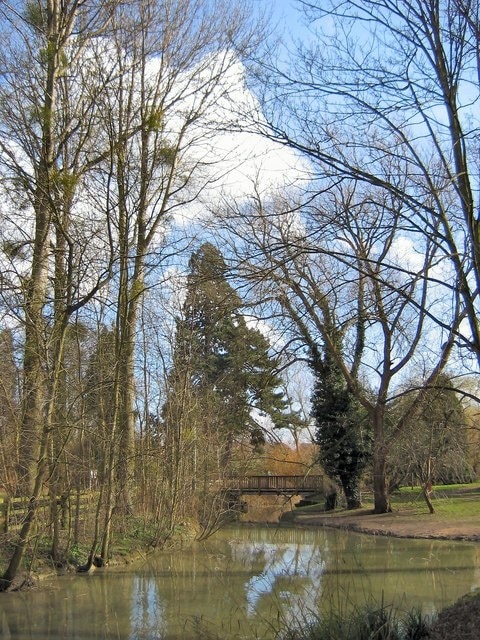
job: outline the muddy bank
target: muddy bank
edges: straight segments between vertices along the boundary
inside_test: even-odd
[[[480,515],[458,520],[451,520],[436,514],[410,514],[399,511],[385,514],[376,514],[371,510],[363,509],[353,511],[323,512],[298,512],[289,520],[289,524],[309,526],[326,526],[375,535],[383,535],[404,538],[438,539],[467,541],[480,541]]]

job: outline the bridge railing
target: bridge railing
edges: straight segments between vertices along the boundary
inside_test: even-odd
[[[288,476],[266,475],[257,475],[253,476],[246,476],[232,479],[231,487],[240,491],[259,492],[274,492],[293,491],[297,492],[306,491],[323,491],[325,479],[324,476],[314,475],[306,476],[294,475]]]

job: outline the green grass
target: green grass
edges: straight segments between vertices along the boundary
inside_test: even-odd
[[[433,487],[432,498],[432,503],[437,514],[449,518],[464,518],[478,514],[478,510],[480,499],[480,483],[470,483],[468,484],[442,485],[437,485]],[[425,506],[421,488],[417,487],[412,488],[408,487],[404,487],[390,497],[393,510],[404,510],[408,508],[415,510],[423,510]]]
[[[460,519],[478,515],[480,500],[480,482],[475,483],[446,485],[437,485],[433,487],[432,502],[437,514],[446,518]],[[391,495],[391,504],[393,511],[420,515],[428,512],[422,493],[421,487],[403,487]],[[290,519],[294,520],[295,513],[303,514],[324,512],[324,504],[322,500],[317,504],[309,505],[295,509]],[[373,495],[366,492],[363,496],[363,510],[373,509]],[[340,508],[330,513],[336,514],[347,512]]]
[[[433,493],[439,496],[448,497],[446,496],[453,497],[463,496],[466,494],[480,494],[480,482],[475,483],[442,485],[435,485],[433,488]],[[393,495],[397,496],[402,496],[414,494],[421,495],[422,490],[420,486],[414,487],[403,487]]]

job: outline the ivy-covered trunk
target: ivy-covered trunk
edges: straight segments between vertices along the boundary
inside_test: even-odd
[[[370,459],[371,438],[366,411],[360,405],[348,387],[337,363],[330,352],[325,348],[323,355],[318,350],[313,353],[311,365],[316,377],[312,401],[312,412],[316,422],[316,441],[320,448],[320,461],[327,474],[332,478],[339,481],[345,494],[348,509],[354,509],[361,506],[360,483],[362,474]],[[341,351],[341,336],[330,339],[337,344],[337,349]],[[332,327],[329,333],[333,336],[336,329]]]
[[[357,475],[341,474],[339,478],[346,500],[347,510],[356,509],[362,507],[360,484],[359,478]]]

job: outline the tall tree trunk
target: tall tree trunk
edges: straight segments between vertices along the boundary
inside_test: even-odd
[[[12,584],[18,573],[21,566],[26,548],[30,538],[30,534],[36,517],[38,499],[41,495],[47,468],[47,458],[48,435],[46,430],[44,430],[40,455],[40,458],[37,465],[37,474],[28,507],[26,515],[21,528],[18,540],[16,542],[15,548],[6,571],[0,579],[0,592],[8,589]]]
[[[51,173],[54,163],[54,142],[53,115],[55,110],[58,54],[58,32],[59,2],[49,2],[47,7],[46,28],[46,51],[48,51],[42,109],[43,115],[42,124],[41,153],[36,172],[36,184],[34,204],[35,220],[35,232],[31,270],[26,292],[25,309],[25,334],[22,426],[20,436],[20,470],[21,476],[20,491],[25,494],[33,494],[38,477],[36,466],[39,460],[45,391],[44,372],[46,363],[45,358],[45,331],[43,313],[46,298],[48,265],[50,249],[50,233],[52,216],[51,183]]]
[[[19,459],[19,492],[24,495],[30,495],[34,488],[37,462],[39,458],[41,431],[43,419],[43,406],[45,394],[44,364],[45,334],[43,311],[46,296],[50,225],[51,214],[47,200],[40,192],[36,206],[35,233],[31,272],[26,293],[25,308],[25,338],[23,368],[23,401],[22,422],[20,430]],[[46,180],[47,173],[45,167],[41,172],[45,175],[39,179]]]
[[[33,206],[35,215],[35,231],[32,261],[25,302],[25,326],[23,412],[20,439],[20,459],[23,466],[22,490],[30,495],[30,502],[12,558],[2,580],[2,588],[7,588],[15,577],[20,567],[37,511],[38,499],[41,495],[48,467],[48,457],[52,433],[55,424],[56,406],[67,321],[66,314],[56,308],[51,349],[53,355],[48,359],[47,333],[43,314],[47,296],[48,272],[51,251],[50,246],[52,225],[58,203],[58,185],[56,181],[56,146],[55,119],[59,73],[63,66],[62,53],[70,35],[76,17],[77,3],[68,8],[59,0],[50,0],[45,5],[42,27],[45,31],[45,79],[43,88],[43,103],[39,109],[42,114],[41,151],[35,171],[36,186]]]
[[[134,411],[135,389],[135,380],[134,363],[136,326],[139,304],[139,297],[131,293],[129,297],[127,315],[122,327],[121,334],[122,347],[121,352],[121,358],[119,363],[120,377],[122,387],[119,397],[121,401],[121,407],[119,407],[120,425],[120,454],[118,462],[119,494],[120,506],[125,513],[131,513],[133,509],[133,491],[135,471],[135,415]]]
[[[360,482],[358,475],[353,476],[349,474],[347,475],[342,474],[340,477],[340,481],[345,495],[347,506],[349,510],[360,508],[362,505],[361,499]]]
[[[386,468],[387,446],[385,439],[384,424],[385,411],[382,406],[375,408],[373,415],[374,443],[373,458],[373,478],[374,500],[374,511],[378,514],[386,513],[391,511],[386,475]]]

